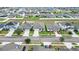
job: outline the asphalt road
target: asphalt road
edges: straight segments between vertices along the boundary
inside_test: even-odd
[[[28,37],[32,40],[35,41],[39,42],[37,41],[48,42],[58,42],[59,41],[59,37],[56,37],[52,36],[54,37],[50,36],[43,37],[39,36],[41,37]],[[24,41],[27,37],[20,36],[12,37],[1,37],[0,35],[0,42],[24,42]],[[79,37],[64,37],[66,43],[67,42],[79,42]]]

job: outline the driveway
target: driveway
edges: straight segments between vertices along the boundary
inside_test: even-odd
[[[29,36],[30,29],[29,31],[29,29],[25,29],[23,36]]]
[[[11,28],[8,33],[7,35],[6,33],[6,36],[11,37],[13,34],[15,30],[16,29]]]
[[[57,33],[58,32],[55,32],[55,36],[58,37],[62,37],[62,35]]]
[[[0,31],[4,30],[2,29],[4,28],[0,28]]]
[[[34,29],[34,34],[33,35],[34,37],[38,37],[39,35],[39,29]]]

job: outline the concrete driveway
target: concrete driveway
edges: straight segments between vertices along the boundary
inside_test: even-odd
[[[29,31],[29,29],[25,29],[23,36],[29,36],[30,29]]]
[[[9,36],[7,37],[11,37],[13,34],[15,30],[16,29],[11,28],[8,33],[7,35],[6,33],[6,37]]]
[[[33,37],[38,37],[39,35],[39,29],[34,29],[34,32]]]
[[[58,32],[55,32],[55,36],[58,37],[62,37],[62,35],[57,33]]]

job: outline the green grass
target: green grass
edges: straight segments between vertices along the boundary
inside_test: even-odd
[[[79,48],[79,46],[75,46],[75,48]]]
[[[31,21],[35,20],[39,20],[39,17],[35,16],[28,16],[27,19],[29,20],[33,20]]]
[[[74,45],[78,45],[76,43],[72,43]]]
[[[42,36],[44,35],[45,36],[54,34],[54,32],[43,31],[38,33]]]
[[[6,19],[0,18],[0,21],[4,21]]]
[[[0,30],[0,35],[4,35],[3,36],[7,34],[9,32],[6,30],[2,30],[1,32]]]
[[[67,31],[61,30],[58,32],[61,34],[69,34]]]
[[[24,16],[16,15],[16,18],[22,18]]]
[[[34,31],[30,31],[29,35],[32,36],[33,36]]]
[[[78,35],[79,35],[79,32],[75,33]]]
[[[60,30],[59,33],[62,34],[63,37],[71,37],[71,34],[70,36],[69,32],[62,30]]]

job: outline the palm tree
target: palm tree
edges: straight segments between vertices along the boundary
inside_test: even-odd
[[[28,44],[32,41],[28,38],[26,40],[25,38],[25,43]]]

